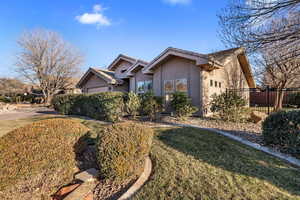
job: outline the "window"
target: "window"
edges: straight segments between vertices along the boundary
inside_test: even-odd
[[[164,88],[165,94],[172,93],[174,92],[174,81],[172,80],[165,80],[164,83]]]
[[[222,83],[220,81],[219,83],[219,88],[223,87],[222,86]]]
[[[137,93],[144,93],[149,91],[153,89],[153,85],[152,80],[147,80],[149,81],[138,81],[137,84]]]
[[[149,81],[145,81],[145,91],[149,91],[153,89],[153,84],[152,80],[147,80]]]
[[[177,79],[176,82],[176,91],[181,92],[188,92],[187,81],[187,79]]]
[[[144,93],[145,91],[145,86],[144,88],[145,84],[144,86],[144,81],[138,81],[137,84],[137,93]]]
[[[218,87],[218,83],[219,82],[215,81],[215,87]]]
[[[210,86],[213,87],[213,80],[210,80]]]
[[[128,70],[125,69],[121,70],[121,73],[123,73],[127,71]]]

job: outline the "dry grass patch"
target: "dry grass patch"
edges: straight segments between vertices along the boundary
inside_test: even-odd
[[[78,170],[76,166],[76,152],[79,152],[84,142],[78,144],[79,139],[83,137],[88,132],[88,128],[76,121],[67,119],[60,119],[58,118],[39,121],[21,128],[16,129],[3,136],[0,140],[0,199],[12,199],[16,200],[21,199],[50,199],[50,195],[62,186],[69,183],[73,178],[73,174]]]

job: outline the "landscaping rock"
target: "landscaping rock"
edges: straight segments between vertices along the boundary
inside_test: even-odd
[[[257,143],[263,145],[264,143],[262,136],[261,124],[257,124],[252,122],[241,123],[229,122],[225,122],[221,120],[210,118],[204,118],[190,117],[185,121],[179,122],[181,123],[200,126],[204,128],[213,128],[224,131],[228,132],[236,136],[241,137],[252,142]],[[178,123],[175,118],[169,117],[165,117],[163,121],[169,123]],[[151,125],[155,126],[155,123]]]
[[[99,171],[97,169],[93,168],[92,168],[75,175],[75,179],[82,180],[80,181],[87,182],[93,181],[98,177]]]
[[[268,115],[264,113],[256,111],[252,111],[251,114],[251,119],[254,123],[258,123],[264,120],[265,120],[265,119]]]

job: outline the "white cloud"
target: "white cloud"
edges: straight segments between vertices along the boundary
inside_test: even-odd
[[[94,24],[98,26],[96,27],[105,26],[110,26],[111,24],[110,18],[109,20],[103,13],[104,8],[99,4],[97,4],[93,6],[93,12],[91,13],[85,13],[81,15],[75,17],[77,18],[75,18],[79,23],[84,24]]]
[[[173,5],[182,4],[186,5],[191,3],[192,0],[164,0],[164,2],[168,3]]]
[[[94,13],[95,12],[97,13],[102,11],[105,9],[99,4],[97,4],[93,6]]]

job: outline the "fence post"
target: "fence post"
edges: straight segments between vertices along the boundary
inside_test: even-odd
[[[228,88],[226,88],[226,97],[227,99],[228,92]]]
[[[268,111],[267,112],[269,116],[270,113],[270,95],[269,97],[270,93],[270,89],[268,85],[267,88],[267,99]]]

